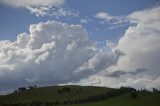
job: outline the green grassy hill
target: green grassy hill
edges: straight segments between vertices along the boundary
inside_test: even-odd
[[[160,94],[159,92],[155,93],[145,91],[141,92],[138,92],[131,88],[116,89],[101,87],[81,86],[53,86],[49,87],[44,87],[31,89],[18,92],[7,95],[0,96],[0,106],[56,106],[67,106],[65,105],[72,106],[160,106]]]

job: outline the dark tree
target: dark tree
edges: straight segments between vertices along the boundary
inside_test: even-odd
[[[159,91],[155,88],[153,88],[153,93],[158,93]]]
[[[19,90],[14,90],[14,93],[17,93],[18,91]]]
[[[138,96],[137,92],[131,92],[130,94],[131,98],[136,99]]]
[[[28,90],[24,87],[22,87],[17,89],[19,90],[17,91],[22,92]]]

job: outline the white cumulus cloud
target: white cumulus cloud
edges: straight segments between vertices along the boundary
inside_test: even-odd
[[[148,10],[141,11],[139,12],[135,12],[129,15],[128,17],[130,18],[131,22],[136,22],[137,25],[135,26],[131,26],[126,30],[125,34],[119,41],[119,43],[117,47],[119,49],[126,54],[122,57],[120,59],[118,62],[118,67],[122,69],[123,70],[133,70],[139,68],[145,68],[151,71],[151,73],[157,74],[158,75],[160,74],[158,69],[160,68],[159,64],[160,60],[159,53],[160,55],[160,37],[159,32],[160,34],[160,29],[157,27],[160,26],[160,15],[159,10],[160,12],[160,7],[159,7]]]
[[[131,25],[126,31],[124,35],[119,41],[118,45],[115,47],[113,47],[113,50],[117,50],[121,52],[122,53],[118,59],[112,64],[108,66],[104,65],[101,68],[98,74],[97,73],[88,77],[89,78],[82,79],[79,83],[78,81],[79,84],[90,85],[109,86],[113,87],[128,86],[132,86],[138,88],[144,88],[151,89],[154,87],[160,88],[160,78],[159,80],[160,72],[160,64],[159,66],[160,60],[160,28],[159,30],[160,22],[160,7],[155,7],[155,8],[134,12],[126,17],[129,21],[130,23],[134,23],[134,25]],[[102,65],[101,61],[105,61],[102,59],[108,60],[102,55],[103,54],[99,55],[104,57],[99,57],[98,56],[99,60],[94,57],[88,61],[89,62],[79,69],[89,68],[94,69],[99,65],[97,63],[101,63],[101,67]],[[109,16],[102,14],[103,18],[105,18]],[[111,18],[106,18],[109,19]],[[107,63],[106,61],[105,64]]]
[[[87,31],[79,25],[71,25],[64,23],[53,21],[47,21],[49,22],[31,25],[29,29],[30,34],[24,33],[18,35],[17,40],[12,42],[10,41],[0,41],[0,83],[1,89],[20,86],[30,84],[55,84],[62,83],[78,79],[77,77],[73,75],[74,70],[75,70],[92,56],[94,52],[94,43],[89,40]],[[78,76],[81,78],[84,76]],[[14,83],[7,85],[12,82]]]

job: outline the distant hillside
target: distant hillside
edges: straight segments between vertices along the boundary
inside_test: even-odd
[[[66,106],[64,105],[73,106],[159,106],[160,104],[160,92],[154,88],[154,92],[150,92],[145,90],[139,91],[137,91],[133,88],[127,87],[123,87],[119,89],[108,88],[104,87],[82,86],[73,86],[69,85],[71,86],[58,86],[42,87],[38,88],[36,87],[32,87],[32,86],[26,89],[25,87],[20,88],[14,93],[7,95],[0,96],[0,106]]]

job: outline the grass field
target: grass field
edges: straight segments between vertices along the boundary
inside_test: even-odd
[[[127,94],[120,96],[111,98],[109,99],[97,102],[89,103],[85,104],[71,105],[69,106],[160,106],[160,94],[157,95],[151,94],[144,96],[142,96],[142,95],[135,99],[135,100],[131,98],[129,94]]]
[[[31,90],[26,90],[21,92],[13,93],[8,95],[0,96],[0,106],[56,106],[54,105],[64,106],[68,105],[69,106],[160,106],[160,93],[142,92],[136,92],[136,97],[133,98],[130,91],[124,92],[119,94],[119,92],[117,95],[117,91],[120,89],[116,89],[101,87],[81,86],[50,86],[52,87],[47,87],[35,88]]]

